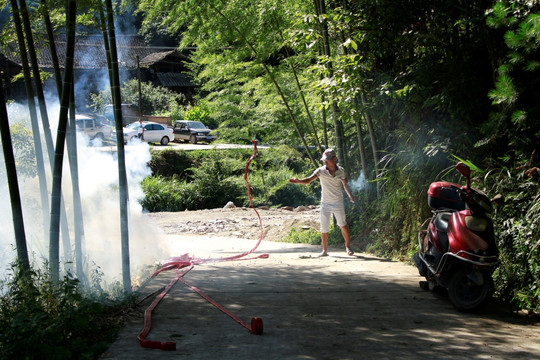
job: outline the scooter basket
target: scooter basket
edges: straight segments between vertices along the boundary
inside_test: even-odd
[[[458,189],[459,185],[446,182],[435,182],[430,185],[428,192],[428,203],[431,209],[448,209],[456,211],[460,211],[466,208],[465,202],[460,198],[460,194]]]

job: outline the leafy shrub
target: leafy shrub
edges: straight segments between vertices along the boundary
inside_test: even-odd
[[[210,112],[207,105],[204,101],[200,101],[197,106],[188,107],[184,112],[184,119],[192,121],[199,121],[211,128],[216,128],[217,124],[210,116]]]
[[[2,335],[0,339],[0,358],[43,359],[96,359],[110,344],[115,338],[121,325],[120,309],[125,306],[126,302],[110,300],[106,294],[101,293],[98,297],[85,296],[78,290],[78,281],[68,275],[57,285],[51,283],[42,271],[24,271],[15,264],[12,268],[13,273],[8,282],[2,284],[2,295],[0,299],[0,327]]]
[[[178,151],[170,150],[153,152],[150,164],[153,175],[143,180],[142,185],[146,196],[140,203],[145,209],[152,212],[163,211],[176,211],[222,207],[230,200],[238,206],[250,206],[244,175],[247,163],[253,152],[249,149],[232,149],[230,150],[218,150]],[[304,166],[310,166],[309,161],[305,161],[297,150],[286,147],[280,147],[276,149],[260,149],[250,164],[247,180],[249,182],[254,205],[293,206],[317,203],[319,195],[317,186],[300,186],[287,183],[290,177],[304,176],[296,172]],[[302,173],[310,173],[311,169],[304,169]],[[288,168],[290,164],[294,169]]]
[[[192,168],[193,174],[193,202],[190,209],[198,209],[222,207],[229,201],[236,199],[244,192],[243,188],[228,175],[226,164],[218,159],[214,159],[211,161],[204,162],[200,167]]]
[[[144,178],[142,182],[142,186],[145,196],[141,201],[141,205],[147,210],[151,212],[166,211],[180,211],[186,209],[183,206],[185,201],[188,200],[184,195],[187,184],[185,180],[180,180],[176,177],[169,179],[158,176]],[[189,196],[189,191],[185,193]]]
[[[187,178],[191,177],[191,173],[189,170],[192,165],[192,161],[186,151],[177,151],[170,149],[164,149],[166,150],[153,151],[151,160],[148,164],[154,176],[171,177],[175,176],[182,178]]]
[[[321,233],[317,230],[311,228],[306,230],[296,227],[292,227],[286,237],[281,241],[291,243],[300,243],[314,245],[321,245]],[[335,226],[331,223],[330,227],[328,239],[328,245],[344,246],[344,240],[339,226]]]
[[[294,207],[302,205],[313,204],[317,203],[318,197],[312,192],[307,191],[303,186],[292,184],[287,182],[271,189],[270,194],[268,197],[268,203],[284,206],[292,206]]]
[[[540,171],[536,168],[530,168],[526,167],[519,170],[512,168],[503,167],[487,172],[480,185],[492,193],[502,194],[505,200],[504,204],[496,208],[494,222],[500,254],[500,264],[495,273],[496,294],[502,299],[513,304],[518,308],[540,312],[540,202]]]

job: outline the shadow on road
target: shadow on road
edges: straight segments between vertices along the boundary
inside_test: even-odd
[[[301,258],[307,248],[312,255],[315,249],[308,247],[288,248],[284,243],[284,248],[271,250],[269,259],[216,263],[197,266],[185,276],[187,280],[248,323],[253,316],[263,318],[264,334],[260,336],[253,335],[181,283],[177,284],[154,311],[149,339],[177,342],[177,350],[172,352],[141,348],[135,338],[143,326],[143,311],[152,302],[153,297],[142,303],[138,315],[124,328],[119,338],[102,359],[159,359],[180,358],[220,360],[225,359],[506,359],[528,359],[540,357],[540,346],[536,344],[540,332],[537,326],[497,306],[489,306],[477,314],[460,313],[452,307],[445,295],[435,295],[419,288],[417,271],[408,265],[361,254],[351,257],[338,255],[324,258]],[[161,274],[150,282],[143,292],[150,293],[167,284],[174,276],[173,272]]]

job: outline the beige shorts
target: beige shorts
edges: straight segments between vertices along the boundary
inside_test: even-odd
[[[321,233],[328,233],[330,229],[330,224],[333,214],[336,219],[337,224],[341,227],[347,225],[345,212],[345,208],[344,203],[332,204],[326,204],[322,203],[320,207],[320,229]]]

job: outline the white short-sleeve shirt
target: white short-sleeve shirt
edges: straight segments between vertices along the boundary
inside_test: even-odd
[[[316,169],[312,174],[318,177],[321,183],[321,203],[330,204],[336,204],[344,202],[343,198],[342,187],[342,180],[346,179],[346,174],[344,168],[338,165],[334,176],[332,176],[328,170],[325,165]]]

